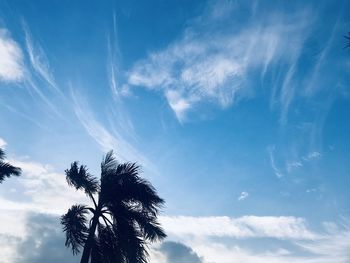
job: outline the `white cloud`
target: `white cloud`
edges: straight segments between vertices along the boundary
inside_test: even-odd
[[[23,55],[20,47],[17,42],[14,41],[9,35],[8,31],[0,28],[0,80],[7,82],[15,81],[15,82],[23,80],[24,74]]]
[[[201,262],[207,263],[211,262],[226,263],[238,262],[257,263],[343,263],[348,262],[348,257],[350,232],[346,222],[342,225],[331,222],[324,222],[324,232],[317,232],[310,229],[305,219],[291,216],[244,216],[235,218],[226,216],[212,217],[162,216],[160,220],[171,241],[181,242],[188,247],[188,251],[193,251],[201,258]],[[3,248],[0,252],[1,259],[10,259],[6,262],[12,262],[13,256],[16,250],[16,244],[22,239],[26,239],[28,229],[24,228],[28,216],[32,211],[59,215],[63,213],[74,203],[86,203],[88,198],[82,193],[76,191],[67,185],[64,175],[56,172],[52,166],[43,164],[25,159],[15,159],[10,161],[23,169],[23,175],[19,178],[14,178],[8,182],[8,188],[0,188],[0,219],[2,223],[0,227],[0,244],[3,244]],[[158,263],[170,263],[164,253],[160,249],[151,250],[152,260]],[[287,242],[293,246],[283,246],[287,243],[279,243],[271,248],[263,247],[269,242],[263,241],[267,238]],[[309,253],[306,257],[292,248],[298,248]],[[256,250],[255,243],[259,242],[262,249]],[[243,241],[247,242],[254,241],[247,246],[238,242]],[[10,242],[9,238],[14,241]]]
[[[267,216],[263,217],[253,216],[245,216],[237,218],[233,218],[224,216],[220,217],[194,217],[176,216],[174,217],[162,217],[161,221],[167,231],[171,234],[177,236],[194,236],[209,237],[213,236],[239,238],[249,238],[266,237],[284,239],[313,239],[318,238],[316,234],[309,230],[307,228],[305,220],[301,218],[281,216],[277,217]]]
[[[68,186],[64,174],[55,172],[53,168],[49,165],[45,165],[40,163],[27,160],[22,160],[12,159],[14,160],[9,160],[12,164],[21,168],[22,170],[22,175],[17,178],[12,178],[11,188],[9,188],[0,195],[0,209],[13,210],[35,211],[45,213],[62,214],[73,204],[88,201],[83,193],[75,191],[76,190]],[[17,197],[14,199],[7,199],[6,197],[9,193],[6,191],[15,192]],[[27,200],[25,201],[17,201],[19,200]]]
[[[176,90],[168,90],[165,95],[170,106],[174,111],[178,120],[181,121],[183,121],[185,119],[185,115],[186,111],[190,109],[193,99],[189,98],[183,98],[181,94]]]
[[[5,148],[6,147],[7,143],[4,139],[0,137],[0,148]]]
[[[245,191],[244,191],[242,192],[241,193],[239,197],[238,196],[238,201],[242,201],[249,197],[249,193]]]
[[[205,263],[213,262],[224,263],[241,262],[254,263],[346,263],[349,259],[349,241],[350,230],[346,227],[340,227],[336,224],[331,222],[327,222],[326,235],[324,231],[318,232],[311,231],[308,227],[306,222],[303,218],[289,217],[271,217],[245,216],[237,218],[223,217],[189,217],[181,216],[179,217],[162,217],[161,221],[167,232],[170,240],[183,243],[192,249],[202,258]]]
[[[204,14],[196,19],[184,32],[183,36],[164,49],[150,53],[146,59],[138,61],[128,73],[128,84],[134,86],[141,86],[149,89],[162,90],[170,106],[180,121],[184,119],[186,112],[193,108],[197,104],[203,102],[214,102],[223,107],[229,106],[245,94],[249,86],[247,80],[252,72],[259,69],[263,78],[268,68],[274,64],[283,62],[288,66],[283,74],[282,81],[277,83],[272,90],[272,100],[275,101],[277,96],[281,107],[281,118],[286,119],[289,106],[295,96],[293,84],[294,74],[305,35],[304,28],[308,22],[306,13],[287,16],[271,15],[268,21],[255,20],[248,25],[237,26],[210,11],[210,14]],[[223,28],[229,28],[232,30],[217,31],[215,25],[219,25]],[[169,92],[177,95],[169,97]],[[218,10],[217,7],[210,10]]]
[[[9,159],[10,163],[23,169],[21,177],[14,177],[7,181],[5,187],[0,187],[0,222],[0,244],[2,244],[0,252],[0,262],[12,262],[16,254],[16,243],[27,236],[27,228],[25,227],[28,215],[34,213],[54,214],[55,216],[59,216],[67,211],[70,206],[77,203],[89,204],[89,200],[82,192],[78,192],[67,184],[64,173],[56,173],[53,167],[26,159]],[[14,243],[7,243],[8,238],[18,240]],[[61,248],[64,249],[64,243]]]

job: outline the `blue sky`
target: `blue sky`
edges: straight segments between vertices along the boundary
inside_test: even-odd
[[[152,249],[153,263],[184,262],[319,262],[349,262],[350,221],[349,196],[350,124],[349,87],[350,49],[343,49],[350,22],[346,12],[350,7],[347,1],[105,1],[10,1],[0,0],[0,145],[6,149],[9,160],[23,168],[23,177],[6,180],[0,187],[0,218],[5,223],[0,229],[0,244],[8,246],[0,254],[8,262],[41,262],[48,245],[32,254],[31,239],[54,245],[61,234],[54,218],[60,215],[74,202],[85,202],[84,197],[67,188],[63,173],[72,161],[78,160],[87,165],[94,174],[99,175],[99,163],[104,153],[113,148],[121,160],[136,161],[143,165],[143,175],[153,183],[166,201],[162,221],[169,235],[167,242]],[[29,229],[30,222],[37,224],[46,221],[50,235],[40,235],[39,228]],[[20,258],[14,256],[19,249],[29,252]],[[76,260],[67,253],[67,260]]]

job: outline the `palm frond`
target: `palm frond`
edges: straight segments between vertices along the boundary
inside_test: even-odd
[[[132,222],[122,220],[118,222],[117,233],[119,244],[120,249],[127,259],[127,263],[146,263],[148,256],[147,247],[140,233],[136,227]]]
[[[141,214],[142,215],[134,215],[134,217],[139,226],[144,237],[152,242],[155,241],[160,241],[166,237],[167,236],[164,230],[156,219],[156,218],[152,216],[153,217],[148,218],[145,216]]]
[[[84,245],[88,235],[88,230],[86,226],[87,222],[86,214],[88,210],[84,205],[73,205],[66,214],[61,217],[61,223],[63,226],[63,230],[66,234],[66,240],[65,244],[67,247],[71,247],[73,254],[77,254]]]
[[[146,180],[138,176],[140,170],[140,166],[135,163],[125,163],[123,164],[118,164],[114,175],[109,177],[104,180],[106,181],[104,184],[106,189],[104,189],[103,193],[106,197],[106,199],[112,202],[130,202],[138,205],[152,213],[155,215],[164,203],[164,200],[159,197],[154,187]]]
[[[121,262],[125,262],[125,256],[123,255],[118,243],[117,229],[115,224],[111,226],[107,225],[105,226],[100,224],[99,226],[98,233],[99,246],[101,253],[101,258],[104,260],[102,261],[108,263]]]
[[[0,149],[0,162],[2,159],[3,161],[5,157],[5,153],[3,149],[1,147]]]
[[[7,162],[2,161],[5,159],[5,153],[0,147],[0,183],[6,178],[4,177],[9,177],[13,175],[15,176],[19,176],[21,173],[21,169],[18,167],[16,167]]]
[[[123,201],[134,201],[138,202],[143,208],[147,209],[155,214],[159,211],[157,210],[162,207],[164,203],[163,199],[159,197],[155,189],[150,182],[145,179],[139,177],[138,174],[140,168],[136,164],[126,163],[121,171],[122,171],[118,176],[123,183],[122,191],[123,195]]]
[[[101,178],[102,178],[114,173],[117,166],[117,162],[115,158],[112,150],[108,152],[104,158],[101,163]]]
[[[128,221],[131,223],[135,223],[137,224],[143,238],[152,242],[163,240],[166,236],[165,232],[158,221],[156,216],[152,213],[145,211],[139,211],[133,207],[130,207],[126,204],[121,204],[115,207],[113,204],[109,206],[109,210],[116,221]]]
[[[87,166],[81,165],[79,166],[78,162],[73,162],[71,165],[70,169],[66,169],[65,171],[68,184],[74,187],[78,190],[83,189],[87,195],[91,195],[97,192],[99,187],[98,181],[89,173],[86,167]]]

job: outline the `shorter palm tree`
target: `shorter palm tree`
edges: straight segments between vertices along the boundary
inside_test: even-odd
[[[21,173],[21,169],[12,165],[9,163],[5,161],[5,154],[4,150],[0,148],[0,183],[2,183],[4,181],[5,177],[9,177],[13,175],[15,176],[19,176]]]
[[[83,190],[93,203],[93,207],[77,204],[72,206],[61,218],[63,229],[66,234],[66,246],[71,248],[74,254],[78,254],[83,247],[81,263],[140,263],[147,262],[147,241],[154,241],[164,239],[166,235],[157,220],[157,215],[164,202],[157,194],[153,186],[147,181],[139,177],[140,167],[134,163],[118,163],[110,150],[101,163],[101,177],[99,181],[88,172],[86,166],[73,162],[70,168],[65,171],[68,184],[79,190]]]

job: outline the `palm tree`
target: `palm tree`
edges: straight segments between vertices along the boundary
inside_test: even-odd
[[[118,163],[111,150],[105,157],[101,164],[101,177],[99,181],[88,172],[86,166],[73,162],[70,168],[65,171],[68,184],[79,190],[83,190],[93,203],[93,207],[77,204],[72,206],[65,215],[60,218],[66,237],[65,246],[71,247],[73,254],[78,254],[83,247],[81,263],[140,263],[147,262],[147,241],[163,240],[167,236],[156,218],[165,201],[158,196],[154,187],[146,180],[139,177],[140,167],[134,163]]]
[[[3,149],[0,148],[0,183],[2,183],[5,178],[5,177],[9,177],[13,175],[15,176],[19,176],[21,173],[21,169],[17,167],[13,166],[9,163],[4,161],[5,157],[5,153]]]

